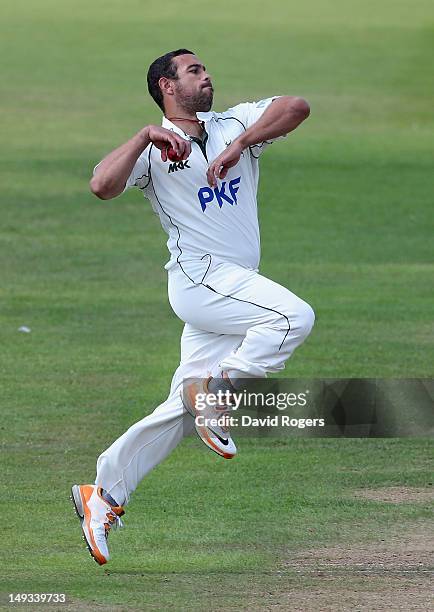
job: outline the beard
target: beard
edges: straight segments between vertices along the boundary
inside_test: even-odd
[[[180,85],[176,89],[176,98],[177,104],[187,112],[193,114],[197,112],[207,112],[211,109],[213,101],[213,90],[210,88],[204,88],[195,93],[187,93]]]

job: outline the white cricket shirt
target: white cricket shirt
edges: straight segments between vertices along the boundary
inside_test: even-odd
[[[181,162],[161,161],[161,151],[151,143],[139,157],[126,184],[125,189],[136,185],[150,201],[155,212],[159,217],[163,228],[169,236],[167,243],[171,258],[164,268],[168,269],[182,262],[201,258],[206,254],[211,254],[214,260],[230,261],[249,269],[258,270],[260,257],[260,240],[257,209],[257,191],[259,175],[258,157],[271,140],[253,146],[244,150],[238,164],[229,170],[224,180],[219,180],[216,188],[209,188],[206,175],[209,164],[244,131],[256,122],[275,97],[256,102],[240,104],[222,113],[210,112],[196,114],[203,123],[208,136],[204,148],[193,140],[191,153],[188,160]],[[192,140],[183,130],[164,117],[162,126],[177,133],[187,139]]]

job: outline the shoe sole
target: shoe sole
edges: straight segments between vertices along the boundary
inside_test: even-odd
[[[220,456],[226,459],[232,459],[236,454],[225,453],[213,442],[211,438],[208,434],[205,426],[201,427],[195,423],[195,429],[198,436],[203,443],[211,450]],[[194,409],[191,409],[184,400],[183,394],[181,390],[180,394],[183,405],[187,412],[195,419],[197,415],[194,413]]]
[[[83,503],[81,498],[80,489],[78,485],[73,485],[71,489],[71,494],[70,499],[73,505],[76,514],[79,519],[82,532],[82,538],[85,543],[88,550],[92,558],[99,566],[104,565],[105,562],[101,563],[99,559],[95,555],[92,548],[87,539],[84,529],[83,530],[84,514]]]

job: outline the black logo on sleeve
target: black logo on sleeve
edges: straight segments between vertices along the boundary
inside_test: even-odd
[[[168,170],[168,173],[176,172],[176,171],[185,169],[189,169],[192,167],[189,165],[189,161],[188,159],[184,161],[174,162],[170,163]]]

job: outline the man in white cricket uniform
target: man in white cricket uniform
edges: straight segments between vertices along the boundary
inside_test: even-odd
[[[265,377],[267,373],[282,370],[293,351],[310,334],[315,315],[309,305],[285,288],[259,274],[260,242],[256,200],[259,174],[259,157],[267,146],[296,128],[309,114],[309,105],[301,97],[279,96],[252,103],[242,103],[222,113],[211,112],[213,90],[211,79],[201,61],[186,48],[159,57],[148,69],[148,90],[164,114],[162,127],[148,126],[104,158],[96,167],[90,188],[101,199],[111,199],[131,187],[139,188],[150,202],[168,236],[169,260],[167,264],[169,300],[174,311],[185,323],[181,341],[181,362],[173,377],[169,397],[149,415],[132,426],[98,458],[95,485],[73,485],[72,497],[89,550],[99,564],[105,564],[109,557],[107,538],[110,528],[121,524],[120,518],[131,495],[143,477],[168,455],[193,427],[207,446],[224,458],[232,458],[237,452],[227,426],[198,424],[195,400],[198,393],[235,391],[239,378]],[[222,406],[206,408],[206,416],[211,418],[221,414]],[[195,380],[183,387],[185,379]]]

